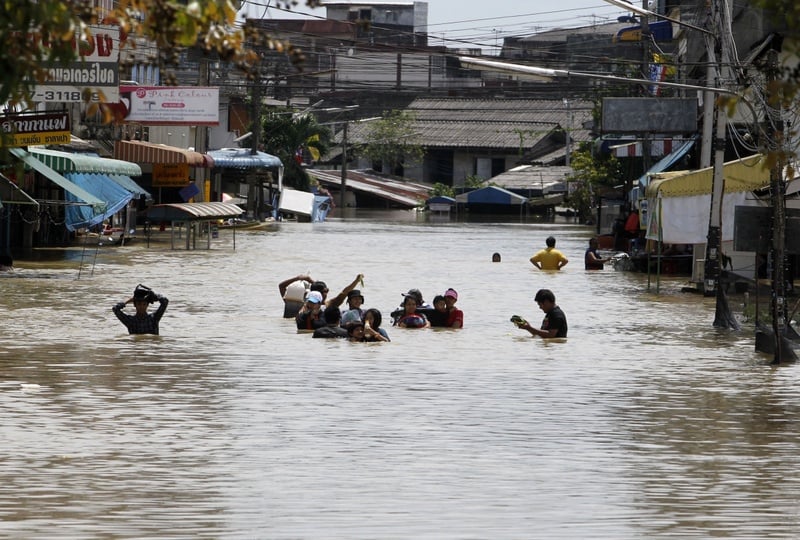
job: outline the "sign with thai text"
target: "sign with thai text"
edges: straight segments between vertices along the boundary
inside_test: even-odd
[[[101,101],[113,103],[119,101],[119,54],[120,32],[118,27],[105,25],[89,26],[88,39],[73,39],[73,47],[80,56],[77,60],[66,65],[56,65],[48,68],[48,78],[44,83],[36,85],[32,100],[39,102],[83,102],[85,94],[90,94],[92,101]],[[49,44],[43,42],[40,47],[47,49]]]
[[[173,164],[153,164],[152,183],[153,187],[185,187],[189,182],[189,167],[188,163],[177,163]]]
[[[123,112],[124,121],[140,123],[144,125],[196,125],[215,126],[219,124],[219,89],[210,87],[172,87],[124,86],[120,88],[121,95],[120,102]]]
[[[70,125],[70,118],[68,112],[47,112],[45,113],[37,113],[15,114],[0,116],[0,130],[2,134],[0,138],[0,146],[13,147],[20,147],[34,145],[63,144],[69,144],[71,140]]]

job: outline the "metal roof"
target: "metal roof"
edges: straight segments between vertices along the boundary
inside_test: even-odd
[[[208,153],[214,161],[214,166],[218,168],[234,168],[241,169],[262,167],[267,168],[282,168],[283,164],[278,157],[262,152],[257,152],[253,154],[250,149],[242,148],[224,148],[222,149],[209,151]]]
[[[592,120],[593,103],[585,100],[569,100],[566,105],[563,100],[429,98],[420,98],[413,101],[406,110],[414,115],[413,131],[419,136],[418,142],[422,147],[437,148],[471,148],[507,150],[529,149],[555,131],[567,129],[573,142],[583,142],[591,140],[590,132],[582,126]],[[349,125],[348,140],[353,144],[366,144],[371,130],[370,124],[354,122]],[[331,155],[335,154],[336,146],[331,151]],[[336,138],[341,139],[341,132]]]
[[[239,216],[245,211],[237,205],[220,202],[200,202],[198,203],[174,203],[154,205],[147,210],[147,218],[153,221],[204,221]]]

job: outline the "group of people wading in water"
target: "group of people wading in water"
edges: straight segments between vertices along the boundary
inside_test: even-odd
[[[299,275],[285,280],[279,284],[279,291],[284,301],[284,318],[295,318],[298,331],[312,331],[315,338],[344,338],[354,341],[390,341],[388,334],[382,325],[383,319],[380,309],[364,309],[364,296],[360,289],[356,289],[359,283],[363,286],[363,274],[358,274],[353,281],[334,297],[328,298],[329,290],[325,282],[312,279],[309,275]],[[403,294],[403,303],[391,313],[392,325],[401,328],[421,328],[438,327],[459,328],[463,327],[463,312],[455,306],[459,294],[452,288],[434,298],[433,305],[426,304],[419,289],[412,289]],[[340,308],[346,301],[347,309]]]

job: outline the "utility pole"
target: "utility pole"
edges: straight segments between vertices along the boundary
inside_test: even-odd
[[[783,347],[788,324],[786,309],[785,265],[785,239],[786,231],[785,184],[783,180],[784,159],[779,157],[770,170],[770,187],[773,212],[771,253],[772,257],[772,271],[771,310],[774,339],[774,351],[773,364],[779,364],[784,358],[793,360],[797,359],[791,347]],[[780,100],[775,100],[776,106],[768,105],[774,100],[766,99],[768,109],[766,133],[767,137],[767,149],[781,156],[783,147],[783,126],[780,109]],[[772,88],[770,82],[775,81],[778,63],[777,51],[771,49],[768,53],[767,72],[767,87]]]
[[[252,88],[251,119],[252,142],[250,155],[257,155],[260,137],[261,87],[260,89],[261,79],[258,75]],[[247,210],[248,215],[254,219],[258,219],[259,199],[260,189],[257,190],[256,181],[256,173],[247,172],[248,187]]]
[[[348,158],[347,160],[347,139],[349,122],[345,120],[342,136],[342,155],[341,178],[340,206],[342,210],[342,216],[344,216],[344,212],[346,207],[345,202]]]

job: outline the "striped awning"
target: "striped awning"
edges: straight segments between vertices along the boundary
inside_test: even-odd
[[[68,193],[75,196],[73,200],[81,201],[93,207],[94,212],[102,212],[109,204],[66,178],[57,171],[48,166],[28,152],[21,148],[12,148],[8,151],[27,165],[47,178],[62,188]]]
[[[37,159],[55,171],[62,173],[87,173],[116,174],[128,176],[142,176],[141,167],[135,163],[115,159],[103,158],[96,155],[65,152],[35,147],[30,147],[28,151]]]
[[[151,206],[147,211],[147,218],[155,222],[162,221],[190,221],[211,220],[240,216],[245,210],[234,204],[219,202],[200,202],[198,203],[180,203],[160,204]]]
[[[141,141],[115,141],[114,154],[115,158],[136,163],[161,164],[187,164],[191,167],[214,167],[214,160],[208,155],[193,151],[165,145]]]

